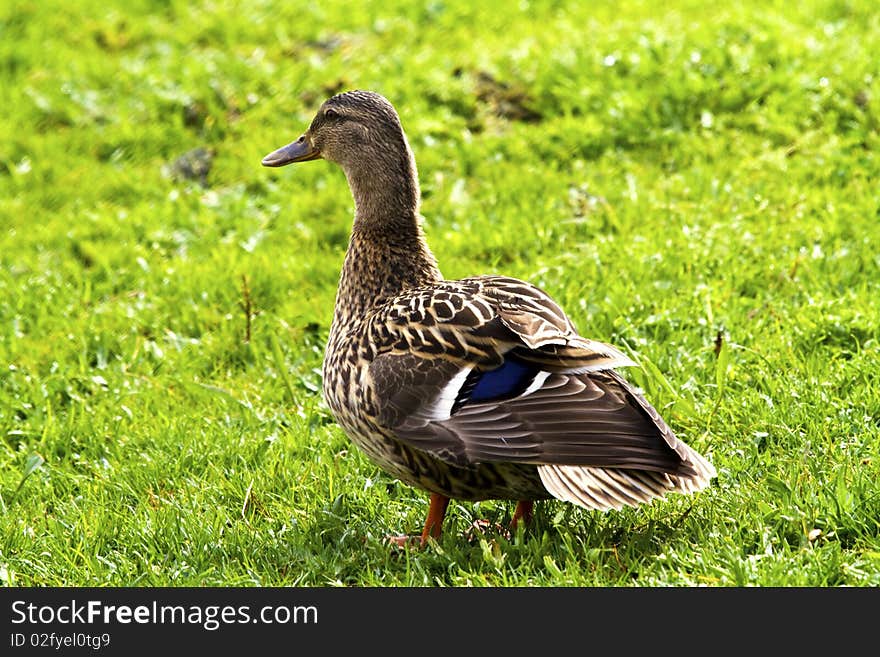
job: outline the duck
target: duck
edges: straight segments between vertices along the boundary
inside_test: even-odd
[[[376,466],[400,481],[431,494],[427,516],[421,535],[388,536],[388,541],[401,546],[439,540],[450,499],[464,502],[494,499],[517,502],[508,528],[532,522],[535,501],[557,499],[590,510],[608,511],[645,504],[671,493],[694,493],[706,488],[717,473],[712,463],[678,437],[644,395],[617,370],[637,364],[617,347],[580,335],[569,317],[547,292],[528,282],[499,274],[476,275],[456,280],[444,279],[426,240],[420,208],[420,190],[415,158],[395,107],[374,91],[351,90],[326,98],[302,136],[263,157],[262,166],[277,167],[321,159],[337,164],[344,171],[354,202],[354,218],[342,268],[322,366],[323,396],[336,422]]]

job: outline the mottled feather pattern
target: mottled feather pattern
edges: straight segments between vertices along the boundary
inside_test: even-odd
[[[368,452],[380,457],[385,468],[391,455],[408,462],[428,454],[435,458],[419,467],[433,469],[435,478],[467,480],[460,472],[468,471],[470,479],[497,479],[485,474],[501,466],[534,485],[543,480],[536,466],[551,464],[620,469],[617,478],[632,470],[636,488],[640,480],[655,481],[652,491],[678,490],[672,478],[655,480],[637,473],[647,470],[689,476],[697,475],[686,450],[652,407],[610,367],[631,362],[613,347],[581,338],[553,301],[540,289],[516,279],[486,276],[437,283],[429,288],[415,288],[385,301],[365,316],[362,329],[359,322],[329,350],[326,389],[341,393],[327,400],[344,426],[351,426],[350,435]],[[470,404],[446,418],[434,416],[434,405],[445,387],[467,368],[492,370],[513,354],[539,366],[556,371],[540,390],[514,402]],[[502,496],[484,482],[476,490],[428,488],[461,499],[480,499]],[[534,346],[529,346],[520,331],[541,329],[540,341],[528,334]],[[452,468],[459,470],[457,477],[441,476],[440,472]],[[527,491],[534,499],[548,492],[539,488]],[[348,391],[339,386],[339,378],[351,382]],[[380,445],[395,444],[395,450],[382,452]],[[519,323],[503,320],[510,316],[523,319]],[[397,463],[397,477],[407,480]],[[348,369],[361,375],[341,374]],[[527,321],[530,312],[537,319]]]
[[[552,299],[538,288],[522,281],[505,277],[480,276],[456,281],[442,281],[425,288],[414,288],[381,304],[365,319],[365,347],[377,353],[392,351],[461,360],[490,368],[500,365],[502,354],[516,347],[526,347],[522,357],[548,366],[562,368],[591,367],[611,367],[633,363],[611,346],[582,338]]]

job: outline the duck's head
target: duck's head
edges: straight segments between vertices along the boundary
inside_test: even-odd
[[[347,172],[354,168],[374,169],[391,161],[398,160],[401,154],[409,155],[409,148],[394,107],[382,96],[374,92],[355,90],[335,95],[324,102],[306,131],[297,140],[266,155],[262,160],[263,166],[274,167],[321,158],[340,164]]]

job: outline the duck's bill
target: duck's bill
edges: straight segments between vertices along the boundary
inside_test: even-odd
[[[298,140],[274,151],[263,158],[261,162],[263,166],[272,167],[278,167],[293,163],[317,159],[321,158],[320,151],[312,146],[305,137],[300,137]]]

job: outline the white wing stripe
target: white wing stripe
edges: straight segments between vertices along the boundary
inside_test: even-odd
[[[452,377],[449,381],[440,391],[431,403],[425,405],[417,412],[420,416],[429,421],[439,421],[448,420],[451,416],[452,408],[467,377],[473,368],[472,366],[467,366],[462,369]]]

